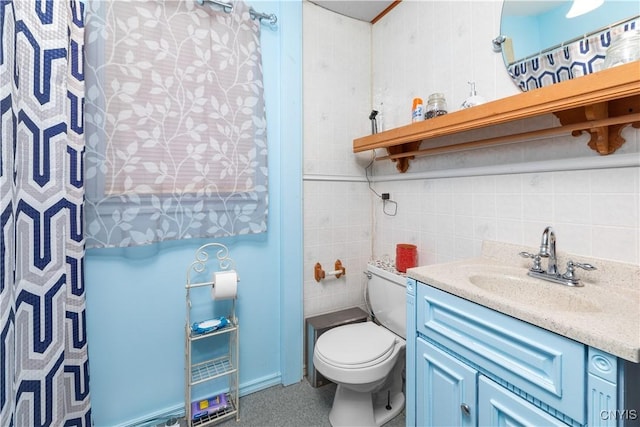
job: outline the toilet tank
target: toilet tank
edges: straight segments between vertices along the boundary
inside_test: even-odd
[[[406,339],[406,278],[401,275],[381,268],[373,265],[368,265],[367,269],[370,274],[368,281],[368,294],[370,306],[377,321],[382,325],[396,334]]]

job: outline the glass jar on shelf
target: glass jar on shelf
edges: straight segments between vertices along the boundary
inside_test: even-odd
[[[434,93],[429,95],[427,103],[425,118],[430,119],[442,115],[447,114],[447,106],[444,94],[440,93]]]
[[[611,44],[607,50],[603,66],[604,70],[610,68],[640,59],[640,30],[629,30],[618,35]]]

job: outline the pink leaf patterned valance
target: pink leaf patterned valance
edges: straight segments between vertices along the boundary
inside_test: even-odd
[[[210,5],[199,6],[195,1],[90,1],[87,21],[87,150],[85,168],[87,199],[85,215],[85,233],[88,247],[133,246],[171,239],[232,236],[266,231],[267,204],[267,145],[260,44],[260,22],[250,18],[249,7],[241,2],[235,3],[231,14]]]

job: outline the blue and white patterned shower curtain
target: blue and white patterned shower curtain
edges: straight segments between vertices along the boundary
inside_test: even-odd
[[[0,132],[1,142],[0,177],[0,426],[90,426],[90,406],[83,274],[84,242],[82,230],[83,183],[82,162],[84,149],[83,126],[84,77],[83,72],[84,5],[78,1],[46,0],[0,0]]]
[[[509,74],[522,91],[528,91],[593,73],[601,70],[608,49],[614,38],[626,31],[634,30],[638,27],[639,17],[635,18],[554,49],[514,63],[508,66]]]

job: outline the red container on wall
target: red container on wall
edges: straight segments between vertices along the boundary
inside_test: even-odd
[[[417,266],[417,245],[401,243],[396,245],[396,268],[399,272],[406,273],[407,269]]]

